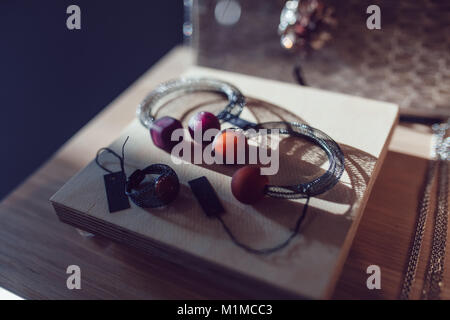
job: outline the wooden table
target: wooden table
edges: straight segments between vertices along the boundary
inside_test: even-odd
[[[211,283],[203,282],[180,267],[153,257],[147,256],[99,237],[88,238],[80,236],[74,228],[59,222],[48,200],[68,179],[91,160],[98,149],[111,143],[122,129],[134,118],[138,97],[130,95],[125,91],[71,139],[43,166],[5,199],[0,205],[0,286],[22,297],[29,299],[153,299],[242,298],[237,293],[219,288]],[[426,168],[430,137],[428,130],[425,126],[399,126],[395,132],[386,159],[373,190],[347,261],[334,294],[334,298],[376,298],[395,299],[398,295],[408,250],[415,222],[417,204]],[[161,81],[175,77],[193,62],[192,53],[186,48],[176,48],[132,85],[143,95]],[[66,286],[66,268],[70,265],[79,265],[81,269],[82,290],[68,290]],[[381,267],[381,290],[368,290],[366,286],[366,267],[374,264]],[[420,263],[418,275],[422,278],[426,263]],[[428,249],[431,237],[427,231],[424,248]],[[450,290],[444,288],[444,297],[450,298]],[[421,284],[421,279],[414,288],[417,293]],[[423,256],[427,256],[427,249]]]

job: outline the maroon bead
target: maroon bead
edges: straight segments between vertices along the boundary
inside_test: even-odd
[[[177,129],[182,129],[182,125],[180,121],[169,116],[165,116],[155,121],[151,124],[150,130],[150,134],[153,141],[156,146],[160,148],[170,152],[171,150],[179,141],[171,141],[172,133]]]
[[[162,176],[157,179],[155,185],[155,193],[159,200],[167,204],[173,201],[177,196],[179,192],[180,186],[179,181],[176,175],[175,176],[171,175],[165,175],[167,176]]]
[[[203,133],[210,129],[215,129],[220,130],[220,123],[217,117],[213,114],[209,112],[203,111],[197,113],[190,118],[188,126],[189,131],[192,138],[195,139],[195,133],[197,130],[201,130],[201,138],[203,144]],[[205,143],[209,143],[206,140]]]

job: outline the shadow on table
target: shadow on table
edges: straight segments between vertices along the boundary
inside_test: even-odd
[[[286,249],[270,256],[261,257],[261,259],[271,259],[276,263],[290,263],[295,256],[301,256],[303,248],[313,243],[330,248],[341,248],[360,204],[376,162],[376,158],[367,153],[343,144],[339,144],[345,156],[345,173],[339,182],[331,189],[311,200],[307,215],[300,232],[302,236],[297,239]],[[256,248],[271,247],[283,241],[292,230],[303,209],[304,200],[285,200],[266,197],[254,206],[245,206],[237,202],[224,203],[227,211],[223,218],[241,242]],[[324,151],[319,147],[303,139],[287,136],[282,139],[279,145],[280,169],[277,174],[269,178],[270,184],[289,185],[309,181],[325,173],[328,159]],[[247,101],[247,106],[255,122],[278,121],[285,121],[303,123],[308,123],[293,113],[273,104],[250,97]],[[211,238],[222,238],[227,236],[217,221],[214,225],[208,224],[208,228],[201,227],[196,222],[199,218],[197,214],[191,217],[161,214],[161,217],[190,230],[201,233]],[[193,113],[224,102],[216,97],[192,105],[178,118],[185,123]],[[236,170],[243,166],[238,165],[200,164],[200,166],[227,176],[231,177]],[[174,205],[179,206],[180,212],[186,213],[183,209],[187,203],[176,201]],[[193,150],[194,146],[191,141],[185,141]],[[194,206],[196,200],[192,197],[190,204]],[[172,103],[176,100],[170,100],[166,103]],[[186,192],[191,193],[186,187]]]

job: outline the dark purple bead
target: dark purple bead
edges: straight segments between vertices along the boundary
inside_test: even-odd
[[[215,129],[220,130],[220,123],[217,117],[212,113],[203,111],[197,113],[190,118],[188,126],[189,131],[192,138],[195,139],[195,134],[194,134],[197,130],[201,130],[201,134],[202,142],[203,144],[203,132],[205,132],[209,129]]]
[[[180,121],[169,116],[165,116],[153,122],[150,128],[150,134],[154,144],[158,147],[165,150],[170,152],[171,150],[179,141],[171,141],[172,133],[177,129],[182,129],[182,125]]]

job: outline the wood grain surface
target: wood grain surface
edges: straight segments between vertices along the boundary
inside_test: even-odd
[[[67,180],[88,163],[99,148],[110,144],[120,131],[134,118],[135,107],[139,101],[130,100],[126,91],[66,144],[41,168],[6,198],[0,205],[0,286],[28,299],[111,299],[125,298],[148,299],[245,298],[242,294],[207,281],[200,282],[197,274],[156,257],[151,257],[100,237],[89,238],[81,237],[74,228],[59,222],[48,200]],[[425,168],[429,145],[429,133],[424,126],[407,127],[399,126],[396,130],[384,164],[374,187],[354,242],[333,297],[354,299],[371,298],[395,299],[398,295],[403,270],[416,215],[416,208]],[[156,86],[160,81],[175,77],[192,62],[190,52],[178,47],[134,84],[133,88],[145,94],[146,88]],[[369,291],[366,286],[366,267],[372,264],[380,265],[382,273],[382,290]],[[72,264],[78,264],[82,270],[82,290],[68,290],[66,286],[66,267]],[[420,280],[425,266],[421,265],[418,275],[419,281],[415,287],[416,291],[420,290]],[[448,290],[444,288],[444,298],[450,297]],[[422,257],[427,255],[426,244]],[[425,243],[430,244],[428,234]]]

